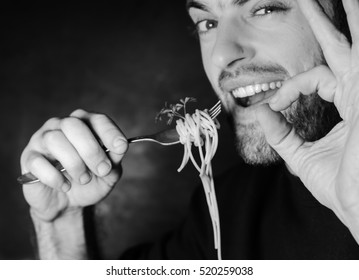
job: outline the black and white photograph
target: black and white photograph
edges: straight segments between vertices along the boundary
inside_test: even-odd
[[[221,260],[359,260],[359,0],[167,0],[145,1],[122,1],[116,6],[94,6],[29,9],[21,8],[1,11],[2,33],[0,72],[1,127],[0,260]],[[240,275],[252,275],[253,267],[242,267]],[[227,272],[238,276],[238,269]],[[219,274],[210,269],[207,275]]]

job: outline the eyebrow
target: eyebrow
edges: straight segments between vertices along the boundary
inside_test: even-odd
[[[187,11],[189,11],[189,9],[194,8],[199,9],[204,11],[209,12],[210,10],[206,5],[197,0],[188,0],[186,6]],[[248,2],[252,0],[232,0],[232,5],[237,6],[242,6],[246,4]]]
[[[192,8],[200,9],[201,10],[206,11],[208,12],[209,10],[207,6],[202,3],[198,2],[200,1],[193,0],[189,0],[188,2],[187,0],[186,7],[187,11],[188,11]]]

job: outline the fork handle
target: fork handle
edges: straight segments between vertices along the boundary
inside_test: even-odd
[[[17,179],[17,182],[22,185],[25,184],[33,184],[39,182],[39,179],[34,175],[30,172],[20,175]],[[129,144],[138,142],[143,141],[154,141],[153,139],[149,138],[146,136],[136,136],[138,137],[134,137],[130,138],[127,140]],[[54,167],[59,171],[63,173],[64,172],[66,171],[64,167],[62,166],[60,162],[56,161],[54,163]],[[104,146],[103,147],[105,152],[108,153],[110,150]]]
[[[39,182],[39,179],[34,175],[30,172],[23,174],[17,178],[17,182],[22,185],[25,184],[33,184]],[[54,163],[54,167],[59,171],[63,173],[65,170],[65,169],[61,164],[60,162],[56,161]]]
[[[39,182],[39,179],[34,175],[30,172],[20,175],[17,179],[17,182],[22,185],[25,184],[33,184]],[[63,172],[67,171],[66,170],[61,164],[59,161],[55,161],[54,163],[54,167],[59,171],[63,173]],[[107,153],[110,151],[106,147],[105,152]],[[131,143],[130,140],[129,143]]]

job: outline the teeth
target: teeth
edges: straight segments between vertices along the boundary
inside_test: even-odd
[[[271,89],[273,90],[274,89],[279,88],[282,86],[282,82],[280,81],[259,84],[249,85],[245,87],[241,87],[236,89],[232,91],[233,96],[236,98],[242,98],[250,96],[253,96],[254,94],[267,91]]]
[[[241,97],[245,97],[247,94],[245,88],[241,87],[243,88],[239,88],[238,91],[238,95]]]
[[[262,84],[262,91],[268,91],[270,87],[268,83],[264,84]]]
[[[256,84],[254,87],[255,89],[255,93],[258,93],[262,91],[262,88],[260,84]]]
[[[251,96],[255,94],[255,91],[254,86],[247,86],[246,85],[245,90],[248,96]]]

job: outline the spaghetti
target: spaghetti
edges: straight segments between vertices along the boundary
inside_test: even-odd
[[[218,144],[218,136],[217,129],[219,128],[219,124],[217,120],[213,120],[206,111],[196,110],[194,114],[191,115],[186,113],[184,117],[177,120],[177,124],[176,128],[180,137],[180,141],[184,147],[184,154],[182,162],[178,170],[180,172],[185,166],[190,159],[198,172],[203,185],[208,206],[213,228],[214,238],[214,246],[217,251],[218,259],[221,259],[221,248],[220,225],[218,208],[214,186],[214,184],[211,161],[216,152]],[[196,160],[192,153],[192,142],[198,149],[200,164]]]

